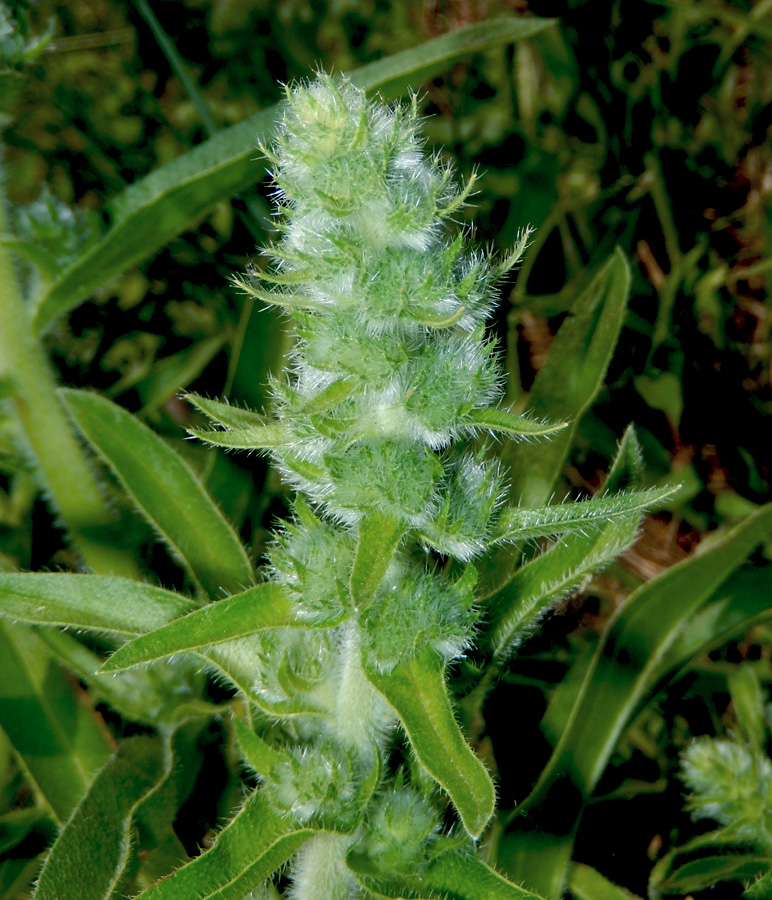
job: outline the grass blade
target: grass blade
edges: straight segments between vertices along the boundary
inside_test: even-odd
[[[118,477],[139,510],[153,525],[206,591],[212,596],[245,589],[254,579],[251,565],[239,539],[196,476],[180,456],[158,436],[122,408],[95,394],[68,389],[60,391],[66,407],[80,430]]]

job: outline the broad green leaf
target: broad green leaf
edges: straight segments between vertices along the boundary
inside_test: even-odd
[[[347,864],[356,873],[364,887],[379,897],[398,898],[407,897],[424,900],[435,897],[443,897],[452,900],[543,900],[539,896],[512,883],[488,866],[470,850],[452,850],[440,853],[428,866],[411,876],[402,876],[393,880],[385,878],[367,857],[357,852],[356,848],[348,853]]]
[[[577,421],[591,404],[601,387],[624,320],[631,279],[629,266],[621,250],[617,250],[597,273],[576,301],[553,341],[548,357],[538,374],[528,398],[529,413],[538,418],[572,423],[547,443],[534,446],[518,444],[508,448],[504,455],[512,473],[512,496],[526,507],[541,505],[547,501],[562,470],[574,433]]]
[[[401,720],[417,758],[434,779],[448,792],[468,833],[473,837],[479,837],[494,811],[495,793],[489,773],[467,743],[456,720],[445,683],[443,661],[433,650],[428,649],[414,659],[397,667],[388,674],[368,668],[366,675],[394,709]]]
[[[397,547],[405,531],[403,524],[394,516],[374,512],[365,516],[359,523],[356,552],[349,583],[349,589],[355,606],[362,610],[370,606],[375,597],[375,593],[392,561]]]
[[[132,820],[137,807],[164,775],[164,749],[162,741],[143,737],[124,741],[117,752],[96,776],[88,792],[75,810],[54,844],[43,868],[32,900],[110,900],[129,859],[132,842]]]
[[[640,900],[628,891],[618,887],[590,866],[580,863],[573,863],[569,869],[568,886],[571,896],[577,900]]]
[[[107,281],[156,252],[180,233],[189,229],[220,201],[248,188],[261,178],[263,167],[255,162],[257,142],[267,142],[277,120],[280,108],[270,107],[236,125],[219,132],[204,143],[132,184],[110,203],[108,210],[112,225],[107,233],[76,260],[51,287],[39,304],[34,317],[34,329],[39,332],[57,316],[81,302]],[[506,17],[468,26],[362,67],[350,76],[357,86],[395,96],[448,68],[461,57],[528,37],[554,24],[556,20],[518,17]]]
[[[546,611],[590,574],[609,563],[634,541],[642,515],[641,510],[609,522],[585,535],[579,534],[567,535],[548,550],[519,568],[489,599],[490,640],[498,657],[503,659],[530,633]],[[589,502],[596,502],[609,493],[636,485],[641,471],[641,452],[633,430],[630,426],[623,437],[604,487]]]
[[[476,409],[469,412],[467,418],[471,419],[475,428],[483,429],[508,435],[512,438],[530,439],[536,437],[555,434],[568,426],[569,422],[545,422],[526,416],[519,416],[504,410],[489,408],[485,409]]]
[[[139,895],[142,900],[241,900],[252,891],[256,891],[270,875],[286,861],[315,832],[310,828],[298,829],[274,812],[260,790],[252,794],[235,817],[218,836],[213,847]]]
[[[695,554],[637,589],[612,619],[586,673],[571,713],[550,759],[532,793],[518,808],[503,853],[510,858],[508,870],[551,897],[558,893],[573,846],[573,836],[584,804],[594,789],[625,726],[664,674],[661,661],[693,614],[772,529],[772,506],[766,506]]]
[[[654,506],[671,497],[680,489],[677,485],[640,491],[627,491],[581,501],[571,502],[536,508],[516,507],[505,508],[501,513],[496,533],[490,544],[554,536],[571,532],[584,533],[607,522],[629,517]]]
[[[198,608],[196,603],[173,592],[122,577],[63,573],[0,573],[0,614],[12,619],[40,625],[53,625],[120,635],[133,636],[157,629],[171,621]]]
[[[247,765],[264,778],[268,776],[275,765],[287,761],[288,756],[270,746],[239,718],[235,717],[232,720],[241,755]]]
[[[230,592],[242,590],[253,581],[253,572],[246,553],[237,536],[194,473],[177,453],[156,434],[119,406],[94,394],[69,389],[59,391],[66,407],[80,430],[115,473],[138,508],[165,539],[211,596],[219,596],[223,590]]]
[[[103,665],[101,672],[113,672],[167,657],[182,651],[202,649],[271,628],[290,627],[295,621],[292,603],[282,586],[266,582],[244,592],[201,607],[159,629],[140,636],[119,648]]]
[[[86,791],[93,775],[103,764],[109,752],[105,734],[92,711],[77,701],[68,678],[48,649],[35,634],[20,625],[13,627],[0,621],[0,725],[8,737],[19,759],[38,792],[51,809],[58,822],[65,821]]]

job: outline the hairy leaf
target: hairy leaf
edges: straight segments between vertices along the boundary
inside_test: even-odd
[[[140,511],[160,533],[210,595],[217,596],[223,591],[242,590],[253,581],[252,567],[238,538],[199,480],[180,456],[157,435],[120,407],[94,394],[69,389],[59,391],[70,414],[81,431],[115,473]]]
[[[356,552],[349,583],[350,592],[355,605],[360,610],[367,608],[374,601],[375,593],[385,574],[405,530],[401,522],[393,516],[372,511],[359,522]]]

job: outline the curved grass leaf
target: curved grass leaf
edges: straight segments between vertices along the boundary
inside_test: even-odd
[[[12,627],[0,621],[0,723],[37,791],[60,823],[66,820],[85,792],[94,774],[103,764],[109,752],[107,738],[90,709],[76,700],[68,678],[48,649],[36,635],[22,626]]]
[[[427,649],[421,655],[386,674],[368,668],[367,677],[395,710],[404,727],[416,756],[424,767],[448,793],[468,833],[473,837],[479,837],[493,813],[495,802],[495,790],[489,774],[466,741],[455,718],[445,682],[443,661],[433,650]]]
[[[102,673],[114,672],[167,657],[179,652],[200,649],[256,633],[269,628],[290,627],[296,620],[291,602],[283,588],[273,583],[264,583],[256,586],[244,592],[198,608],[186,615],[156,630],[140,636],[119,648],[102,666]]]
[[[772,529],[772,506],[765,506],[705,548],[639,588],[613,618],[587,670],[568,719],[550,759],[532,793],[517,810],[502,852],[509,858],[508,870],[548,896],[557,895],[563,882],[565,869],[572,853],[573,837],[582,808],[596,785],[626,724],[664,675],[662,661],[693,614]]]
[[[536,508],[510,507],[502,511],[492,544],[554,536],[567,533],[585,533],[607,522],[630,517],[656,505],[675,494],[680,489],[677,485],[638,491],[627,491],[576,502],[571,502]]]
[[[617,249],[578,298],[554,339],[548,356],[537,376],[528,398],[529,413],[537,418],[571,422],[570,426],[552,438],[549,443],[535,447],[520,443],[507,448],[504,457],[512,471],[512,496],[525,506],[537,506],[547,501],[560,474],[579,418],[589,407],[600,389],[620,333],[626,310],[631,278],[629,266],[621,250]]]
[[[94,394],[70,389],[59,392],[76,425],[115,473],[140,511],[151,523],[210,595],[217,596],[223,590],[230,592],[242,590],[253,581],[252,567],[239,539],[201,483],[182,458],[157,435],[119,406]]]
[[[130,858],[133,815],[138,806],[157,785],[164,774],[164,749],[162,741],[142,737],[124,741],[117,752],[96,776],[88,792],[75,810],[54,844],[43,868],[32,900],[109,900]]]
[[[145,900],[241,900],[252,891],[257,891],[268,877],[288,859],[315,832],[311,829],[297,829],[273,811],[260,790],[252,794],[235,817],[218,836],[213,847],[169,876],[164,878],[137,897]]]
[[[132,184],[110,203],[108,210],[112,224],[107,233],[76,260],[51,287],[39,304],[34,317],[34,328],[38,333],[57,316],[81,302],[108,280],[155,253],[180,233],[192,227],[222,199],[231,197],[254,184],[261,176],[261,166],[255,163],[255,145],[267,141],[276,123],[279,108],[272,107],[259,112],[242,122],[219,132],[204,143]],[[394,96],[442,71],[464,56],[528,37],[554,24],[556,20],[532,18],[508,17],[468,26],[362,67],[351,75],[352,81],[360,87]]]
[[[0,573],[0,614],[12,619],[40,625],[52,625],[133,637],[156,629],[198,608],[196,603],[177,594],[157,587],[117,576],[88,575],[64,573]]]

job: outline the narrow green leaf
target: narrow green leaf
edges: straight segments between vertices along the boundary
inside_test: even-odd
[[[32,782],[59,822],[66,820],[85,792],[95,771],[103,764],[109,752],[106,737],[92,712],[75,698],[69,680],[52,655],[36,635],[22,626],[11,627],[0,621],[0,726],[5,732]]]
[[[573,863],[569,869],[568,887],[571,894],[576,900],[638,900],[640,899],[629,892],[618,887],[590,866],[580,863]]]
[[[177,594],[147,584],[116,576],[88,575],[64,573],[0,573],[0,614],[12,619],[40,625],[54,625],[121,635],[133,636],[157,629],[171,621],[198,608],[196,603]]]
[[[187,393],[184,398],[188,401],[213,421],[229,429],[260,429],[269,425],[265,417],[253,411],[236,406],[227,402],[208,399],[192,393]]]
[[[155,364],[147,377],[137,382],[133,386],[140,398],[142,415],[146,416],[159,409],[171,398],[198,378],[203,371],[225,345],[226,334],[217,334],[199,341],[189,348],[160,360]]]
[[[561,422],[555,423],[542,421],[526,416],[519,416],[504,410],[489,408],[485,409],[476,409],[469,412],[467,417],[472,420],[474,427],[506,434],[513,438],[527,439],[547,435],[552,435],[562,430],[568,426],[569,422]]]
[[[384,576],[399,543],[405,532],[403,524],[393,516],[374,512],[365,516],[359,523],[356,552],[349,583],[350,593],[356,607],[361,610],[367,608],[374,600],[376,591]]]
[[[577,421],[591,404],[601,387],[624,320],[631,279],[629,266],[621,250],[617,249],[576,301],[554,340],[547,359],[538,374],[528,398],[529,412],[538,418],[572,423],[547,444],[536,447],[520,444],[508,447],[504,455],[512,473],[512,496],[525,506],[537,506],[547,501],[562,470],[574,433]]]
[[[512,861],[509,867],[530,884],[548,894],[556,893],[571,855],[574,832],[583,807],[604,770],[623,729],[652,689],[669,673],[663,671],[662,661],[693,614],[772,529],[772,508],[769,504],[692,556],[640,587],[613,617],[587,671],[569,717],[551,757],[531,795],[519,806],[506,841],[506,853]]]
[[[241,755],[246,764],[262,777],[267,778],[270,774],[274,766],[287,761],[289,757],[285,754],[270,746],[239,718],[235,717],[232,719]]]
[[[746,882],[769,872],[772,867],[772,858],[767,854],[745,852],[733,854],[725,847],[716,847],[713,855],[686,862],[656,886],[656,890],[651,892],[651,896],[674,895],[683,896],[714,888],[721,882],[730,881]],[[766,900],[770,895],[764,895]]]
[[[354,849],[348,853],[347,863],[358,877],[364,887],[379,897],[399,898],[408,897],[423,900],[439,896],[453,900],[543,900],[539,896],[509,881],[487,865],[470,850],[451,850],[442,853],[425,868],[413,875],[399,877],[392,880],[385,878],[366,856],[359,853]]]
[[[288,437],[281,425],[276,424],[253,428],[223,431],[217,430],[187,429],[189,434],[204,442],[210,446],[231,449],[279,449],[288,445]]]
[[[260,790],[251,795],[236,816],[218,836],[213,847],[139,895],[139,900],[242,900],[251,891],[256,891],[270,875],[286,861],[314,832],[311,828],[297,829],[272,810]]]
[[[627,518],[632,514],[639,513],[658,504],[675,494],[679,489],[678,485],[639,491],[629,491],[578,501],[536,508],[508,507],[501,514],[496,535],[491,543],[525,540],[574,532],[584,533],[607,522]]]
[[[54,844],[43,868],[32,900],[109,900],[129,859],[132,841],[132,824],[134,811],[164,775],[164,746],[159,739],[135,738],[123,742],[118,751],[95,777],[90,789],[72,815]]]
[[[230,592],[241,590],[253,581],[253,572],[246,553],[237,536],[191,469],[160,437],[119,406],[94,394],[70,389],[59,391],[70,414],[80,430],[115,473],[138,508],[156,528],[210,595],[217,596],[224,590]]]
[[[256,586],[244,592],[204,606],[156,630],[140,636],[119,648],[102,666],[102,673],[113,672],[167,657],[179,652],[200,649],[256,633],[265,629],[291,626],[295,621],[292,604],[283,588],[273,583],[264,583]]]
[[[766,728],[764,710],[765,698],[758,678],[751,667],[742,665],[733,669],[728,678],[729,691],[737,722],[737,731],[748,746],[763,754],[766,737]]]
[[[261,176],[261,166],[255,163],[255,147],[258,142],[268,142],[281,108],[274,106],[216,134],[204,143],[132,184],[108,205],[111,227],[101,240],[90,246],[51,287],[39,304],[34,317],[34,328],[38,333],[57,316],[81,302],[107,281],[156,252],[180,233],[191,228],[222,199],[229,198],[253,185]],[[556,20],[518,17],[513,16],[471,25],[362,67],[350,76],[357,86],[395,96],[448,68],[461,57],[528,37],[554,24]]]
[[[349,398],[356,390],[359,384],[358,378],[348,377],[336,380],[315,396],[302,408],[291,414],[296,415],[318,415],[329,411]]]
[[[395,710],[404,727],[416,756],[424,767],[449,794],[468,833],[473,837],[479,837],[494,811],[495,791],[489,773],[467,743],[456,720],[444,680],[444,663],[432,649],[427,649],[418,657],[399,666],[389,673],[381,673],[369,668],[366,673],[369,679]]]
[[[503,659],[531,632],[543,614],[556,602],[566,595],[586,577],[609,563],[634,541],[643,512],[638,511],[606,523],[586,535],[574,534],[565,536],[551,548],[519,568],[508,581],[495,592],[488,600],[491,642],[498,658]],[[636,486],[641,472],[641,452],[632,427],[627,428],[603,488],[589,502],[596,502],[609,493]]]

